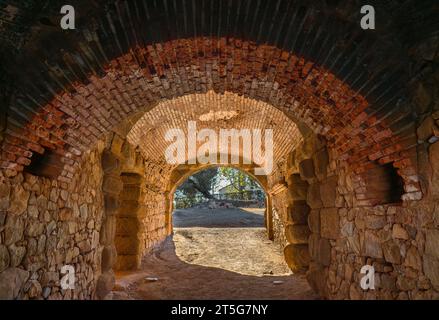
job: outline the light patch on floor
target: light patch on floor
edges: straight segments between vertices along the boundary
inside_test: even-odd
[[[292,274],[284,261],[280,248],[267,238],[265,228],[263,228],[263,209],[248,209],[244,210],[236,209],[195,209],[177,210],[174,215],[174,235],[159,248],[143,260],[141,270],[130,272],[118,272],[116,286],[112,294],[113,299],[176,299],[190,300],[194,299],[207,300],[228,299],[232,300],[241,299],[281,299],[286,300],[317,299],[303,275]]]
[[[280,251],[278,245],[267,239],[265,228],[196,228],[176,228],[174,234],[174,242],[176,250],[176,254],[182,261],[193,264],[209,267],[214,267],[246,275],[260,276],[267,275],[289,275],[291,272],[284,260],[283,256]]]

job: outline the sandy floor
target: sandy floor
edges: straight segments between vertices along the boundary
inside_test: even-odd
[[[113,299],[317,299],[302,275],[292,275],[286,264],[278,247],[267,239],[263,225],[263,209],[192,209],[190,210],[177,210],[174,214],[174,236],[144,260],[141,270],[127,273],[119,273],[115,290],[113,294]]]
[[[257,227],[264,227],[264,213],[265,209],[255,208],[235,208],[233,209],[185,209],[175,210],[173,214],[173,221],[174,229],[190,227],[191,228],[195,227],[216,228],[225,228],[244,227],[248,228]]]

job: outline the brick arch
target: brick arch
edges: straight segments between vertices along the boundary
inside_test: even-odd
[[[406,94],[409,75],[410,50],[420,41],[417,32],[426,38],[436,35],[433,0],[418,8],[415,0],[408,0],[402,5],[373,1],[379,19],[387,23],[378,24],[376,32],[365,32],[357,25],[361,16],[357,1],[349,0],[341,8],[337,2],[289,0],[261,3],[253,7],[250,0],[234,1],[226,4],[220,1],[195,2],[183,0],[179,4],[167,0],[160,3],[151,2],[103,1],[92,7],[84,0],[76,3],[78,32],[66,33],[47,26],[38,26],[38,34],[31,29],[38,21],[24,18],[20,8],[15,14],[21,28],[7,25],[2,30],[9,41],[5,45],[9,76],[14,83],[4,90],[14,97],[7,111],[5,138],[0,167],[19,172],[34,160],[33,154],[51,150],[60,157],[53,166],[66,168],[60,178],[65,185],[71,177],[78,158],[84,150],[80,145],[88,145],[136,109],[148,109],[159,101],[190,93],[205,92],[210,89],[220,93],[228,91],[271,103],[290,115],[304,121],[318,133],[325,133],[329,142],[337,151],[339,159],[348,162],[359,175],[368,170],[369,162],[392,163],[403,177],[411,194],[406,199],[420,198],[416,177],[416,161],[413,150],[417,143],[414,125],[419,106],[408,103]],[[425,24],[403,24],[407,10],[424,18]],[[45,21],[58,20],[58,13],[42,11]],[[78,104],[86,107],[78,113],[71,109]],[[72,137],[67,134],[72,131],[78,132]]]
[[[435,75],[437,64],[437,5],[435,0],[425,0],[421,7],[416,0],[375,2],[379,23],[375,32],[365,32],[358,27],[359,15],[358,0],[349,0],[338,6],[339,1],[308,1],[296,0],[260,1],[253,7],[253,0],[224,1],[125,1],[97,0],[95,7],[88,1],[78,0],[77,11],[89,13],[79,19],[77,32],[64,32],[38,25],[40,14],[54,20],[59,18],[59,12],[52,13],[42,9],[30,19],[36,8],[44,8],[39,0],[28,0],[33,4],[26,13],[19,8],[3,10],[0,18],[15,21],[0,26],[3,40],[0,47],[0,101],[7,111],[0,114],[2,210],[6,210],[5,243],[21,246],[24,238],[22,226],[27,218],[35,219],[34,198],[39,189],[43,189],[42,200],[50,198],[50,213],[44,216],[62,237],[72,221],[78,223],[76,208],[88,202],[96,202],[89,232],[80,234],[79,239],[91,237],[93,262],[86,261],[79,263],[88,273],[78,284],[82,297],[91,297],[96,287],[102,298],[111,281],[111,272],[100,278],[99,225],[101,208],[100,171],[95,169],[96,151],[88,152],[108,132],[115,131],[123,137],[127,133],[117,125],[130,128],[146,112],[161,102],[191,94],[203,94],[211,90],[218,93],[229,92],[273,105],[298,122],[327,137],[327,154],[315,147],[311,158],[325,159],[325,174],[320,173],[320,162],[314,162],[316,178],[311,178],[306,198],[317,194],[312,231],[317,235],[308,243],[318,244],[318,250],[311,249],[310,282],[323,296],[333,298],[384,298],[388,299],[437,298],[439,253],[435,250],[437,237],[438,159],[437,124],[437,88]],[[422,203],[387,204],[376,206],[376,199],[366,199],[368,179],[390,164],[405,181],[403,200],[417,200],[421,198],[419,182],[424,182]],[[71,257],[81,260],[76,247],[54,245],[52,237],[48,256],[35,256],[32,249],[26,254],[30,260],[43,261],[48,270],[54,269],[53,258],[58,255],[63,263],[70,263]],[[362,293],[357,280],[364,262],[375,265],[388,286]],[[287,169],[268,179],[281,208],[288,208],[283,196],[289,189],[283,180],[296,173],[285,160]],[[39,163],[49,154],[52,180],[19,172],[35,161],[34,154],[42,153]],[[152,185],[158,189],[151,191],[160,195],[160,210],[165,209],[162,190],[156,185],[165,185],[168,177],[161,176],[162,167],[150,162],[146,169],[160,177]],[[335,199],[321,199],[321,192],[337,184]],[[9,276],[16,271],[0,272],[3,281],[19,278]],[[79,181],[70,195],[67,191],[73,178]],[[81,251],[88,251],[87,240],[77,244]],[[32,230],[32,242],[38,241],[39,230]],[[45,213],[47,206],[43,200],[38,209]],[[324,217],[325,223],[317,227],[317,217]],[[299,152],[310,156],[308,145]],[[413,285],[413,277],[426,280]],[[416,126],[422,144],[415,139]],[[71,234],[71,243],[78,242],[76,235]],[[52,297],[63,298],[58,291]],[[406,22],[409,15],[416,21]],[[26,288],[25,283],[12,285]],[[106,250],[107,259],[113,250]],[[25,270],[33,269],[22,263]],[[296,157],[302,161],[310,157]]]
[[[221,130],[247,130],[251,135],[254,130],[260,130],[261,134],[265,136],[264,130],[271,129],[273,137],[273,162],[276,162],[302,141],[302,134],[299,127],[281,111],[266,103],[227,92],[223,94],[218,94],[212,91],[202,94],[192,94],[166,101],[161,102],[143,115],[133,124],[127,135],[127,139],[132,145],[137,146],[146,160],[158,163],[166,163],[165,157],[166,149],[174,141],[166,141],[166,134],[171,130],[179,129],[185,137],[184,149],[188,157],[188,124],[192,123],[197,131],[205,129],[213,130],[217,135],[217,139],[220,139]],[[250,156],[247,162],[252,163],[252,155],[243,155],[242,144],[239,150],[226,150],[235,154],[226,156]],[[220,164],[221,160],[218,154],[216,161]],[[196,151],[200,146],[202,142],[197,142]],[[197,162],[196,159],[185,159],[193,161],[187,163]]]
[[[214,167],[227,167],[234,168],[243,172],[255,180],[263,190],[266,196],[265,203],[265,208],[264,219],[268,237],[271,241],[273,238],[273,233],[272,210],[271,206],[272,200],[269,191],[268,181],[266,176],[261,176],[253,174],[254,168],[258,166],[255,164],[243,164],[243,161],[240,161],[240,164],[213,164],[199,165],[201,164],[193,165],[180,165],[175,168],[170,175],[167,190],[168,200],[169,206],[167,207],[166,218],[166,222],[168,233],[172,234],[172,224],[173,202],[175,191],[191,176],[201,171]]]
[[[229,38],[195,38],[177,40],[134,49],[131,53],[120,56],[105,66],[106,74],[102,77],[91,76],[88,84],[74,84],[71,92],[61,92],[41,108],[19,132],[5,137],[2,167],[18,171],[31,163],[32,155],[48,149],[60,156],[60,161],[66,168],[58,179],[66,183],[72,175],[72,168],[77,165],[76,159],[96,140],[130,115],[164,100],[190,93],[211,90],[218,92],[231,92],[271,104],[291,117],[305,123],[315,132],[326,135],[331,148],[336,149],[339,159],[347,162],[359,174],[368,169],[368,163],[373,159],[384,163],[393,162],[400,170],[400,174],[410,182],[410,177],[415,174],[412,152],[413,139],[406,136],[406,130],[401,137],[392,129],[404,115],[383,120],[374,115],[369,117],[367,110],[371,105],[367,99],[325,68],[292,53],[270,46]],[[192,48],[203,48],[203,55]],[[24,103],[21,97],[16,103]]]

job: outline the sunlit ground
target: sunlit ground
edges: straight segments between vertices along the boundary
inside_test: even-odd
[[[176,254],[182,261],[193,264],[224,269],[245,275],[261,276],[268,275],[287,275],[291,273],[285,262],[278,245],[267,239],[266,231],[263,226],[264,220],[264,209],[247,208],[243,209],[236,208],[234,209],[197,209],[177,210],[174,214],[174,239]]]
[[[128,272],[118,272],[117,283],[112,295],[112,299],[161,299],[180,300],[205,299],[209,300],[224,299],[250,299],[254,300],[277,299],[317,299],[303,275],[291,274],[277,245],[267,239],[266,232],[263,226],[263,209],[192,209],[188,210],[177,210],[174,214],[174,236],[151,254],[145,257],[140,270]]]

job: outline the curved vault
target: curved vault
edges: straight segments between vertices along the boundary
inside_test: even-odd
[[[249,10],[250,1],[235,1],[224,7],[221,2],[211,1],[204,4],[186,1],[176,4],[166,0],[162,4],[117,2],[90,8],[88,18],[82,17],[83,33],[64,35],[45,29],[38,36],[32,30],[19,36],[33,39],[20,48],[22,53],[18,58],[23,69],[10,71],[16,75],[19,91],[11,105],[6,154],[0,166],[19,171],[32,162],[32,154],[51,150],[62,158],[58,161],[67,165],[59,180],[67,184],[78,161],[77,157],[99,138],[132,113],[150,108],[160,101],[212,89],[217,92],[229,91],[269,103],[304,122],[317,133],[325,134],[341,161],[346,160],[358,173],[367,170],[368,162],[377,160],[387,163],[403,160],[395,163],[402,175],[409,176],[414,164],[409,156],[400,157],[398,153],[413,146],[412,110],[401,93],[407,79],[406,67],[408,58],[404,45],[411,30],[402,27],[403,35],[394,36],[397,19],[373,33],[365,34],[357,27],[360,16],[354,1],[348,1],[345,10],[340,10],[335,3],[324,1],[286,1],[259,3],[256,10]],[[387,4],[379,6],[379,13],[401,14],[399,8]],[[64,41],[46,41],[48,36]],[[29,58],[36,56],[41,63]],[[181,12],[188,13],[183,20]]]
[[[183,0],[177,4],[168,0],[160,2],[97,0],[92,6],[86,1],[77,2],[79,32],[65,33],[38,22],[54,20],[59,13],[49,13],[40,20],[25,19],[26,14],[19,9],[6,12],[8,19],[14,19],[21,27],[11,24],[1,26],[7,40],[1,49],[11,62],[7,72],[14,84],[4,92],[15,91],[7,111],[0,167],[17,173],[34,162],[46,161],[58,168],[56,176],[65,189],[80,166],[80,156],[105,135],[135,113],[148,110],[161,101],[210,90],[220,93],[228,91],[271,104],[293,118],[302,121],[317,133],[325,135],[336,159],[347,164],[358,175],[377,163],[393,165],[404,179],[408,189],[418,198],[419,188],[416,184],[416,168],[414,115],[419,111],[407,99],[406,91],[409,75],[410,52],[418,42],[437,33],[434,1],[428,1],[420,8],[411,0],[400,6],[393,3],[375,3],[378,19],[389,22],[378,26],[376,32],[364,32],[357,26],[361,16],[356,1],[346,1],[342,10],[336,1],[300,1],[286,0],[260,3],[251,11],[250,0],[232,1],[226,6],[220,1],[195,2]],[[423,23],[403,24],[407,9],[424,17]]]
[[[413,175],[413,154],[401,152],[413,146],[411,126],[394,133],[390,125],[397,127],[400,122],[406,123],[409,113],[397,108],[383,114],[384,118],[380,119],[378,110],[384,110],[394,97],[388,100],[389,87],[378,98],[374,107],[359,91],[354,89],[327,69],[305,58],[269,45],[257,45],[249,41],[224,38],[192,38],[158,43],[153,46],[138,47],[104,65],[105,73],[102,77],[91,75],[86,83],[75,82],[42,104],[36,104],[37,110],[29,113],[29,119],[20,127],[12,126],[5,140],[5,157],[1,164],[3,168],[19,171],[32,162],[32,155],[49,150],[56,154],[63,169],[58,179],[64,186],[70,182],[80,164],[80,156],[97,141],[131,117],[148,110],[160,102],[193,93],[204,93],[210,90],[217,92],[230,92],[273,105],[291,118],[303,123],[316,133],[324,134],[337,160],[344,161],[358,174],[369,170],[371,160],[394,164],[399,169],[399,173],[413,188],[417,188],[410,180]],[[23,106],[27,109],[36,102],[28,92],[25,96],[18,96],[12,107],[21,118]],[[370,114],[369,108],[379,108]]]
[[[127,123],[131,126],[145,113],[162,103],[209,92],[233,94],[273,106],[298,123],[302,122],[313,131],[325,135],[328,144],[308,140],[289,156],[276,180],[287,179],[272,194],[274,218],[288,226],[278,228],[277,234],[287,234],[286,258],[291,262],[306,262],[310,284],[323,296],[341,299],[380,299],[437,298],[439,254],[436,249],[437,229],[431,216],[437,209],[439,143],[429,140],[437,123],[437,61],[438,9],[436,0],[379,1],[371,1],[376,7],[378,25],[374,32],[365,32],[359,28],[360,12],[357,0],[336,1],[314,0],[258,1],[253,8],[254,0],[220,1],[165,0],[153,1],[77,0],[78,32],[64,32],[40,22],[59,20],[59,11],[46,10],[49,0],[29,0],[27,9],[15,7],[17,1],[4,1],[9,9],[0,10],[1,20],[12,21],[1,25],[0,62],[0,100],[7,110],[0,115],[1,162],[2,210],[6,207],[5,243],[11,251],[28,242],[24,270],[34,270],[28,263],[39,261],[47,271],[57,268],[52,262],[69,263],[79,247],[93,262],[81,263],[81,270],[88,270],[78,283],[81,298],[104,297],[112,287],[114,255],[115,217],[119,209],[118,202],[123,158],[92,151],[97,141],[114,131],[122,136],[121,140],[114,138],[116,149],[120,151]],[[172,178],[161,176],[162,166],[142,166],[138,176],[124,175],[122,195],[129,205],[134,195],[145,216],[131,218],[141,219],[143,229],[149,228],[141,248],[149,247],[159,238],[151,239],[156,231],[165,237],[163,212],[168,210],[166,194],[159,188],[147,189],[146,185],[166,185]],[[357,281],[364,260],[374,265],[388,286],[363,293]],[[62,241],[58,242],[55,235],[49,235],[46,256],[34,251],[41,228],[26,230],[27,242],[20,235],[24,225],[44,226],[50,219]],[[393,177],[399,175],[404,178],[403,206],[376,201],[373,197],[393,188]],[[61,170],[51,180],[22,174],[21,170],[44,159]],[[36,196],[50,200],[49,215],[44,201],[36,203],[47,220],[40,224],[26,223],[36,218],[35,208],[18,199],[28,197],[34,204]],[[78,221],[78,207],[96,221],[85,228],[86,221]],[[69,194],[66,190],[73,184],[72,180],[80,181]],[[105,161],[103,183],[99,164]],[[1,272],[2,279],[19,279]],[[129,159],[128,164],[139,164],[136,157]],[[413,283],[413,275],[426,281]],[[85,227],[75,230],[76,221]],[[364,180],[360,174],[370,171]]]
[[[219,134],[220,129],[237,129],[262,130],[269,129],[273,130],[273,164],[277,162],[296,147],[302,140],[302,136],[294,122],[277,109],[263,102],[250,99],[227,92],[220,94],[210,91],[205,94],[193,94],[159,103],[156,107],[145,113],[133,126],[127,135],[127,139],[131,144],[139,149],[146,160],[162,164],[166,167],[165,151],[171,142],[165,140],[166,132],[175,128],[182,129],[187,138],[188,121],[195,121],[198,130],[211,129]],[[242,147],[237,155],[242,157]]]

